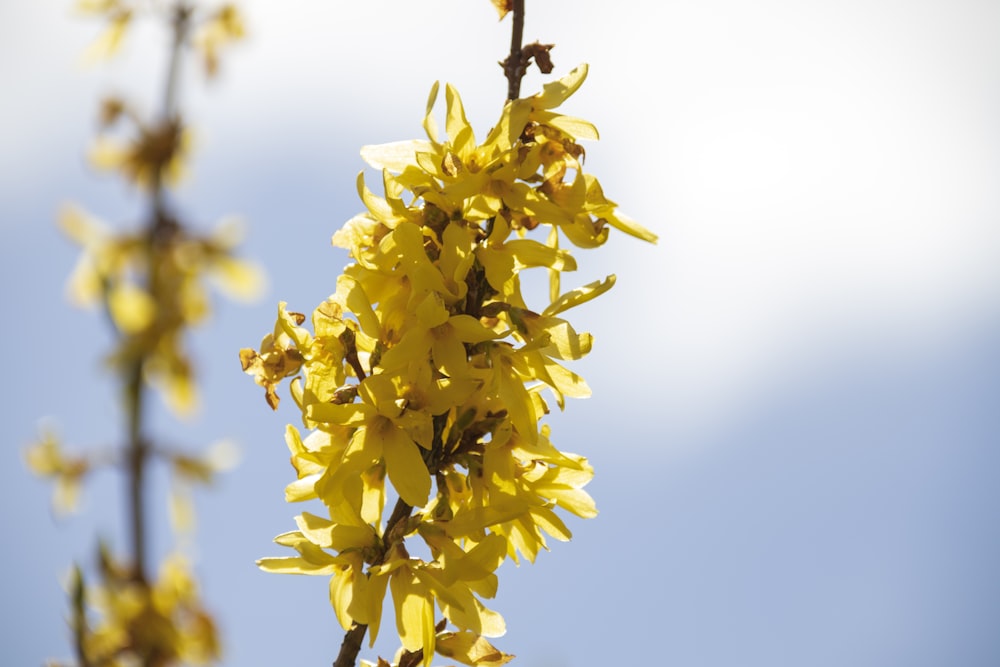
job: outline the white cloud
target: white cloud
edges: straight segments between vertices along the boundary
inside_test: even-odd
[[[783,370],[790,348],[818,356],[845,331],[886,337],[888,331],[921,331],[998,303],[1000,135],[995,122],[1000,106],[1000,45],[992,33],[1000,18],[996,3],[786,2],[744,3],[728,1],[650,5],[562,1],[530,4],[525,37],[558,44],[553,54],[560,72],[588,59],[591,79],[569,104],[569,111],[596,122],[605,140],[589,149],[587,166],[601,176],[609,196],[662,236],[655,249],[619,237],[600,258],[581,257],[581,266],[621,273],[622,280],[602,312],[620,321],[626,308],[639,309],[641,323],[660,348],[642,366],[648,374],[668,377],[668,389],[712,416]],[[251,39],[225,62],[223,79],[214,89],[190,84],[185,92],[208,152],[243,159],[250,144],[301,146],[312,136],[346,135],[360,145],[416,136],[428,88],[435,79],[452,81],[461,89],[472,122],[484,132],[496,117],[506,85],[495,62],[504,56],[509,32],[485,1],[427,0],[416,4],[373,0],[351,3],[245,1]],[[2,167],[6,175],[45,173],[51,154],[29,150],[63,134],[66,118],[82,133],[80,105],[52,104],[64,94],[80,97],[80,72],[65,52],[49,48],[45,33],[81,46],[91,33],[67,13],[21,8],[16,19],[39,39],[14,41],[3,48],[40,64],[35,80],[8,64],[4,78],[25,94],[26,108],[5,107],[5,134],[18,140]],[[137,75],[133,63],[84,79],[94,89]],[[158,40],[151,31],[129,47],[133,56]],[[347,179],[361,163],[352,154],[343,161]],[[536,89],[543,77],[531,75],[523,90]],[[629,339],[613,331],[605,335],[621,346]],[[318,243],[332,230],[316,231]],[[216,160],[217,168],[241,168]]]

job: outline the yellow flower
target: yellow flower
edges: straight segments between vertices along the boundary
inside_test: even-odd
[[[82,13],[104,15],[108,23],[107,27],[88,48],[84,55],[85,61],[90,63],[101,60],[109,59],[118,53],[130,26],[133,16],[133,9],[120,0],[77,0],[76,9]]]
[[[288,330],[295,330],[305,319],[304,315],[296,313],[288,313],[285,309],[286,303],[282,302],[279,306],[279,319],[273,333],[264,337],[260,346],[260,353],[246,347],[240,351],[240,358],[244,372],[254,376],[255,382],[266,389],[266,399],[272,409],[276,409],[280,400],[275,389],[282,379],[298,374],[303,361],[303,355],[294,345]]]
[[[27,465],[37,476],[54,478],[56,483],[53,499],[53,507],[58,516],[74,512],[78,505],[81,481],[84,475],[90,471],[91,465],[86,457],[70,457],[65,455],[61,442],[53,429],[45,427],[42,431],[39,441],[29,446],[24,452],[25,461]]]
[[[136,136],[125,144],[107,137],[101,137],[92,148],[90,154],[91,163],[98,169],[120,172],[125,178],[138,186],[148,188],[161,184],[168,185],[176,184],[184,173],[185,160],[191,149],[192,142],[191,133],[183,127],[178,119],[171,119],[150,127],[138,127]]]
[[[384,460],[389,479],[400,495],[410,506],[419,507],[426,504],[431,485],[430,476],[419,449],[430,449],[433,434],[432,415],[412,408],[407,397],[409,385],[406,377],[378,374],[367,378],[360,383],[357,394],[363,399],[361,403],[339,404],[314,404],[307,409],[307,417],[315,422],[356,428],[344,457],[355,467],[368,469],[380,459]]]
[[[112,561],[107,553],[102,550],[101,584],[88,587],[81,595],[93,606],[97,616],[96,622],[84,628],[83,649],[90,664],[126,665],[144,661],[164,665],[178,664],[205,665],[217,660],[221,651],[213,618],[201,605],[189,565],[181,556],[173,555],[162,563],[158,578],[150,585],[135,581],[127,569]]]
[[[108,225],[75,206],[66,206],[60,214],[59,224],[66,235],[83,247],[83,251],[69,282],[70,297],[80,305],[102,304],[121,335],[113,360],[121,365],[130,365],[142,359],[146,379],[163,390],[170,406],[180,413],[191,411],[196,401],[192,366],[183,346],[184,330],[203,321],[210,313],[210,301],[205,278],[215,279],[223,290],[238,298],[249,298],[257,294],[263,281],[259,268],[232,256],[239,236],[234,224],[225,220],[214,233],[203,237],[190,235],[178,226],[168,227],[153,243],[145,232],[113,232]]]
[[[201,53],[205,70],[210,77],[217,74],[219,62],[218,52],[220,48],[242,39],[246,35],[242,17],[234,4],[225,4],[212,14],[200,28],[195,38],[195,44]]]
[[[272,407],[276,406],[275,385],[293,374],[292,392],[310,434],[304,437],[290,427],[286,436],[297,478],[285,489],[288,501],[319,498],[329,510],[330,519],[301,514],[296,531],[278,537],[277,543],[296,549],[298,556],[260,560],[265,571],[330,575],[331,603],[343,628],[363,622],[377,635],[384,594],[391,590],[398,634],[406,652],[422,651],[425,665],[436,651],[470,665],[500,665],[511,659],[482,638],[504,633],[504,620],[480,601],[497,593],[496,569],[505,558],[534,560],[549,538],[568,540],[571,534],[555,509],[586,518],[597,515],[593,500],[584,490],[594,471],[583,456],[560,451],[550,442],[543,388],[551,389],[561,409],[565,398],[589,396],[587,383],[564,365],[591,352],[593,337],[576,331],[563,313],[610,290],[614,276],[563,292],[561,275],[577,268],[576,259],[558,244],[562,234],[580,249],[600,246],[615,229],[651,242],[656,236],[619,213],[593,176],[583,171],[581,140],[598,138],[592,124],[553,111],[583,84],[585,65],[530,98],[509,102],[483,143],[478,143],[456,89],[446,85],[443,137],[432,114],[439,87],[432,87],[423,123],[428,139],[364,147],[361,156],[382,173],[384,197],[373,194],[359,175],[358,192],[366,209],[333,236],[333,244],[347,250],[353,261],[338,279],[334,294],[312,313],[314,335],[302,328],[306,316],[290,316],[281,305],[277,324],[259,351],[242,350],[243,367],[264,387]],[[542,268],[550,275],[548,301],[530,305],[522,291],[522,271]],[[387,479],[400,498],[388,520],[383,521]],[[431,552],[429,560],[410,556],[408,546],[417,539]],[[458,631],[436,622],[438,613]]]

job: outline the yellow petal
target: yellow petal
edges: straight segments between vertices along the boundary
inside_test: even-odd
[[[438,129],[432,114],[439,88],[439,82],[435,81],[430,91],[428,98],[423,126],[430,140],[435,144],[439,143],[438,134]]]
[[[452,147],[462,159],[466,159],[475,148],[475,140],[472,128],[468,122],[461,99],[457,91],[452,85],[448,84],[446,88],[446,103],[447,107],[446,130]]]
[[[220,289],[233,299],[244,301],[253,300],[261,294],[265,285],[264,273],[258,265],[247,261],[223,256],[214,260],[212,267],[213,275]]]
[[[337,280],[337,290],[333,299],[355,314],[363,332],[370,337],[377,340],[381,337],[381,324],[373,309],[369,298],[360,282],[348,275],[342,273]]]
[[[551,269],[562,271],[572,271],[577,269],[576,261],[568,251],[550,247],[532,239],[515,239],[504,244],[505,248],[513,255],[516,261],[516,270],[533,267],[547,267]]]
[[[493,355],[494,376],[498,383],[499,397],[508,411],[509,419],[513,425],[524,438],[530,442],[535,440],[537,436],[537,416],[532,402],[522,382],[512,368],[510,360],[505,356],[501,356],[498,352]]]
[[[117,169],[127,160],[127,151],[117,143],[110,139],[103,138],[99,138],[94,143],[88,153],[88,157],[91,165],[97,169],[109,171]]]
[[[429,292],[425,298],[418,304],[415,313],[421,326],[430,329],[443,324],[449,320],[449,313],[440,294],[436,292]]]
[[[156,302],[146,291],[131,283],[125,282],[113,286],[108,295],[108,307],[112,318],[119,329],[126,334],[134,334],[144,330],[151,324],[155,316],[156,308]]]
[[[404,567],[399,569],[391,578],[389,583],[396,611],[397,628],[402,645],[407,650],[413,652],[423,649],[426,656],[433,657],[436,633],[435,631],[433,599],[426,587],[420,584],[409,569]]]
[[[610,274],[602,281],[595,281],[566,293],[555,300],[542,312],[542,316],[552,316],[591,300],[610,290],[616,282],[616,275]]]
[[[241,452],[239,446],[231,440],[224,439],[212,443],[208,448],[203,459],[206,464],[215,472],[221,472],[233,469],[238,465],[241,457]]]
[[[400,173],[408,166],[417,166],[416,153],[421,152],[430,153],[435,149],[430,142],[421,140],[406,140],[376,145],[367,145],[362,147],[361,152],[362,159],[371,166],[379,170],[386,169],[392,172]]]
[[[334,609],[339,622],[345,631],[350,630],[355,620],[349,613],[349,609],[353,603],[355,574],[354,569],[337,569],[329,582],[329,594],[331,605]]]
[[[347,550],[375,546],[376,536],[372,527],[368,525],[346,525],[329,520],[307,512],[304,512],[294,518],[297,526],[306,539],[320,547],[333,549],[339,552]]]
[[[612,226],[632,236],[652,243],[656,243],[658,239],[657,235],[639,224],[624,214],[616,211],[613,215],[609,215],[605,218]]]
[[[466,630],[459,632],[448,632],[438,635],[436,649],[439,654],[474,667],[499,667],[514,659],[514,655],[504,653],[494,647],[484,638],[476,633]]]
[[[119,51],[133,15],[130,10],[122,10],[115,13],[111,18],[110,24],[88,48],[84,55],[84,60],[89,64],[112,57]]]
[[[111,11],[119,7],[122,0],[77,0],[73,8],[78,11],[89,14],[99,14]]]
[[[57,224],[61,231],[80,246],[87,248],[101,245],[107,242],[110,236],[110,230],[106,224],[77,205],[70,204],[62,206],[58,215]]]
[[[323,565],[310,562],[300,557],[268,557],[259,559],[255,562],[261,570],[271,573],[294,574],[325,575],[333,574],[336,569],[336,564],[332,562]]]
[[[599,140],[599,135],[597,128],[590,122],[582,119],[547,111],[537,111],[532,114],[532,119],[544,125],[548,125],[558,129],[575,139],[582,139]]]
[[[587,77],[588,66],[584,63],[574,69],[564,77],[558,80],[544,85],[543,92],[530,98],[532,105],[535,109],[551,109],[559,106],[579,88]]]
[[[537,525],[549,535],[561,541],[569,541],[572,536],[571,531],[567,528],[563,522],[553,511],[546,507],[532,509],[531,514],[532,518]]]
[[[541,494],[556,501],[559,506],[582,518],[592,518],[598,515],[598,511],[592,497],[581,489],[564,486],[552,486],[538,490]]]
[[[470,550],[461,561],[461,570],[460,579],[473,580],[485,578],[494,572],[504,560],[507,549],[506,539],[501,535],[490,533],[485,539]]]
[[[478,319],[468,315],[460,314],[450,318],[448,324],[453,330],[461,341],[469,343],[479,343],[499,337],[494,331],[482,325]]]
[[[329,403],[310,404],[305,411],[307,418],[316,422],[346,426],[361,426],[375,412],[372,407],[362,403],[337,404]]]
[[[169,496],[168,512],[171,524],[175,531],[179,533],[185,533],[193,531],[195,527],[195,517],[196,515],[193,502],[189,492],[175,484],[171,489]]]
[[[417,445],[404,433],[396,427],[382,429],[382,444],[388,477],[401,498],[412,507],[423,507],[427,502],[431,486],[430,475],[424,463]]]

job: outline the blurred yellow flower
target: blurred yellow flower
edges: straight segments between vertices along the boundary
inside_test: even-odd
[[[43,426],[39,440],[28,447],[24,452],[25,463],[38,476],[54,478],[55,484],[53,499],[53,508],[58,516],[74,512],[78,506],[81,480],[91,469],[90,461],[84,457],[72,457],[65,454],[60,440],[52,428]]]
[[[171,119],[150,127],[139,127],[135,137],[126,142],[108,137],[100,137],[91,149],[89,157],[92,165],[101,170],[120,172],[125,178],[138,186],[149,188],[161,185],[173,185],[179,182],[184,173],[185,161],[192,148],[192,133],[183,127],[177,119]]]
[[[207,665],[217,660],[220,653],[218,634],[214,623],[200,602],[196,585],[186,560],[175,554],[164,561],[156,581],[149,585],[131,579],[128,569],[113,562],[106,552],[102,552],[101,583],[84,588],[81,595],[95,613],[96,620],[86,625],[83,634],[82,648],[89,663],[123,667],[139,663],[162,665],[188,664],[193,665]]]
[[[224,221],[214,233],[203,237],[190,236],[177,227],[150,245],[142,232],[113,233],[109,226],[77,207],[68,205],[61,213],[58,223],[63,231],[84,249],[69,282],[70,297],[81,306],[102,303],[122,337],[112,359],[124,365],[142,358],[147,379],[162,390],[170,406],[181,414],[191,411],[196,401],[192,366],[183,345],[184,331],[205,321],[210,312],[210,301],[205,281],[210,278],[228,293],[242,299],[253,298],[263,288],[262,272],[255,265],[232,256],[238,237],[232,222]]]
[[[206,72],[211,77],[217,74],[219,66],[219,49],[244,38],[245,34],[245,28],[242,16],[235,5],[227,3],[215,11],[199,28],[194,40],[196,48],[200,51]]]

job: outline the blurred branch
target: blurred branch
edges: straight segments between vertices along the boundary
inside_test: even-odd
[[[147,539],[145,515],[146,507],[144,498],[146,465],[151,448],[143,432],[143,423],[146,388],[144,373],[146,358],[144,354],[138,354],[126,371],[125,384],[125,401],[127,408],[129,510],[134,573],[135,580],[147,583]],[[192,9],[183,2],[177,2],[172,9],[172,37],[165,82],[163,105],[159,122],[165,125],[176,121],[177,92],[182,51],[189,35]],[[146,245],[149,256],[148,292],[157,295],[157,267],[156,254],[165,237],[169,236],[175,224],[166,209],[163,173],[164,163],[160,162],[155,165],[152,178],[150,219],[146,231]]]

